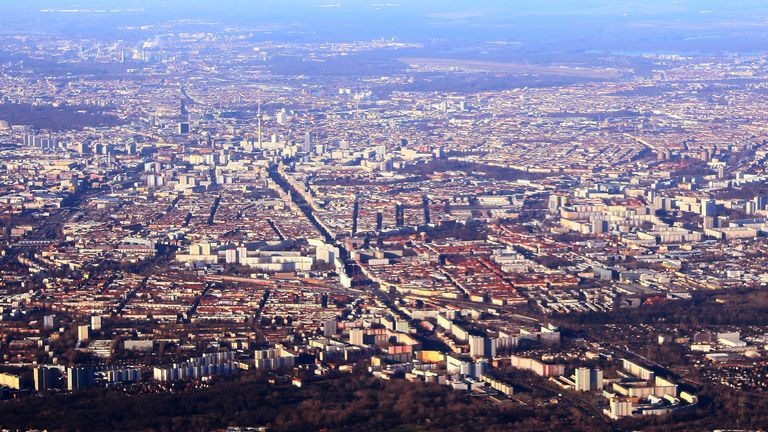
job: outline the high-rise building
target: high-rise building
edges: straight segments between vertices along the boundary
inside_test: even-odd
[[[703,219],[703,227],[706,229],[716,228],[717,226],[717,218],[710,216],[705,216]]]
[[[44,392],[55,387],[58,380],[59,370],[55,368],[42,366],[34,369],[33,374],[35,390],[38,392]]]
[[[716,201],[711,199],[705,199],[707,200],[702,200],[701,205],[701,216],[706,217],[710,216],[712,217],[716,217],[718,212]]]
[[[606,232],[608,228],[608,222],[605,220],[595,218],[597,219],[592,220],[592,233],[595,234],[602,234]]]
[[[364,342],[364,335],[365,333],[363,329],[351,329],[349,332],[349,343],[352,345],[361,346],[365,345]]]
[[[90,337],[90,326],[88,325],[79,325],[77,330],[78,340],[79,341],[84,341],[89,339]]]
[[[633,409],[632,402],[629,400],[611,399],[609,409],[605,411],[611,418],[616,419],[627,416],[631,416]]]
[[[19,390],[25,387],[25,382],[19,374],[11,373],[7,373],[3,372],[5,373],[0,373],[0,388],[5,387],[16,390]]]
[[[47,315],[43,317],[43,328],[46,329],[50,329],[54,328],[55,324],[55,316],[53,315]]]
[[[67,369],[67,390],[72,391],[87,388],[93,385],[94,379],[94,372],[92,368],[82,367],[76,367]]]
[[[765,210],[767,202],[766,198],[763,196],[756,196],[753,200],[754,204],[755,202],[755,207],[757,211]]]
[[[201,250],[201,254],[204,255],[211,255],[212,249],[211,244],[208,242],[203,242],[200,244]]]
[[[295,359],[295,355],[282,348],[278,347],[273,349],[259,350],[255,352],[255,368],[258,369],[272,370],[276,369],[289,368],[294,366]]]
[[[583,391],[585,392],[599,390],[603,387],[603,371],[600,369],[577,368],[575,372],[575,389],[578,391]]]
[[[410,329],[409,321],[405,320],[397,319],[394,322],[394,330],[400,332],[405,333],[409,333]]]
[[[98,315],[95,315],[91,317],[91,329],[94,331],[100,331],[102,327],[102,316]]]
[[[238,262],[238,258],[237,249],[227,249],[225,253],[225,257],[226,263],[230,264],[234,264]]]
[[[496,349],[495,344],[493,339],[487,337],[481,336],[470,335],[469,340],[470,356],[474,358],[483,357],[494,357],[496,354]]]
[[[302,151],[308,154],[312,152],[313,142],[313,138],[311,134],[312,133],[307,132],[305,135],[305,139],[303,145]]]
[[[554,214],[558,212],[560,208],[566,205],[568,200],[568,196],[558,195],[552,195],[549,197],[548,208],[549,212]]]
[[[80,142],[76,144],[76,152],[82,155],[91,153],[91,148],[89,143],[84,142]]]
[[[239,247],[235,250],[237,250],[237,262],[241,264],[245,263],[248,257],[248,251],[246,247]]]
[[[337,322],[335,319],[331,319],[323,322],[323,333],[325,337],[332,337],[336,335],[337,331]]]
[[[103,373],[104,377],[107,381],[111,383],[126,382],[135,382],[141,380],[141,369],[137,368],[130,368],[126,369],[116,369],[107,371]]]
[[[460,357],[453,354],[449,354],[445,356],[446,360],[446,369],[449,374],[454,375],[470,376],[478,379],[486,373],[488,368],[488,361],[484,359],[480,359],[473,361],[470,359]]]

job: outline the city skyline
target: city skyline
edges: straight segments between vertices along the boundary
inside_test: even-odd
[[[0,430],[391,431],[494,431],[761,430],[768,426],[768,76],[768,6],[756,1],[607,2],[531,1],[424,2],[326,1],[33,1],[8,3],[0,20],[0,338]]]

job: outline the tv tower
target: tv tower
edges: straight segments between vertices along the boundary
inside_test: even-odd
[[[258,114],[257,112],[258,120],[258,145],[260,149],[262,146],[262,119],[261,106],[262,102],[261,98],[261,94],[259,94],[258,105]]]

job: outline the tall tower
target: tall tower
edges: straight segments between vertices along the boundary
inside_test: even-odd
[[[305,134],[305,138],[303,146],[303,151],[308,154],[312,152],[312,150],[313,140],[312,135],[309,131]]]
[[[353,215],[352,226],[351,235],[353,236],[357,234],[358,227],[359,207],[360,203],[359,202],[359,195],[357,195],[354,202],[353,209]]]
[[[397,203],[395,207],[395,211],[396,227],[400,228],[404,227],[405,223],[404,218],[404,205],[401,203]]]
[[[261,99],[261,95],[259,95],[257,115],[258,117],[258,143],[260,149],[262,145],[262,126]]]

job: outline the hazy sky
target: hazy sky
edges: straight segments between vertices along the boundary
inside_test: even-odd
[[[495,41],[521,42],[532,49],[606,50],[711,51],[740,51],[761,50],[768,45],[768,2],[752,0],[679,0],[675,1],[567,0],[470,0],[111,0],[5,0],[5,13],[0,18],[2,33],[50,31],[70,35],[118,32],[130,26],[158,25],[172,21],[198,21],[201,30],[212,30],[211,25],[277,29],[269,37],[314,40],[344,40],[382,37],[416,41],[436,41],[464,43]]]

